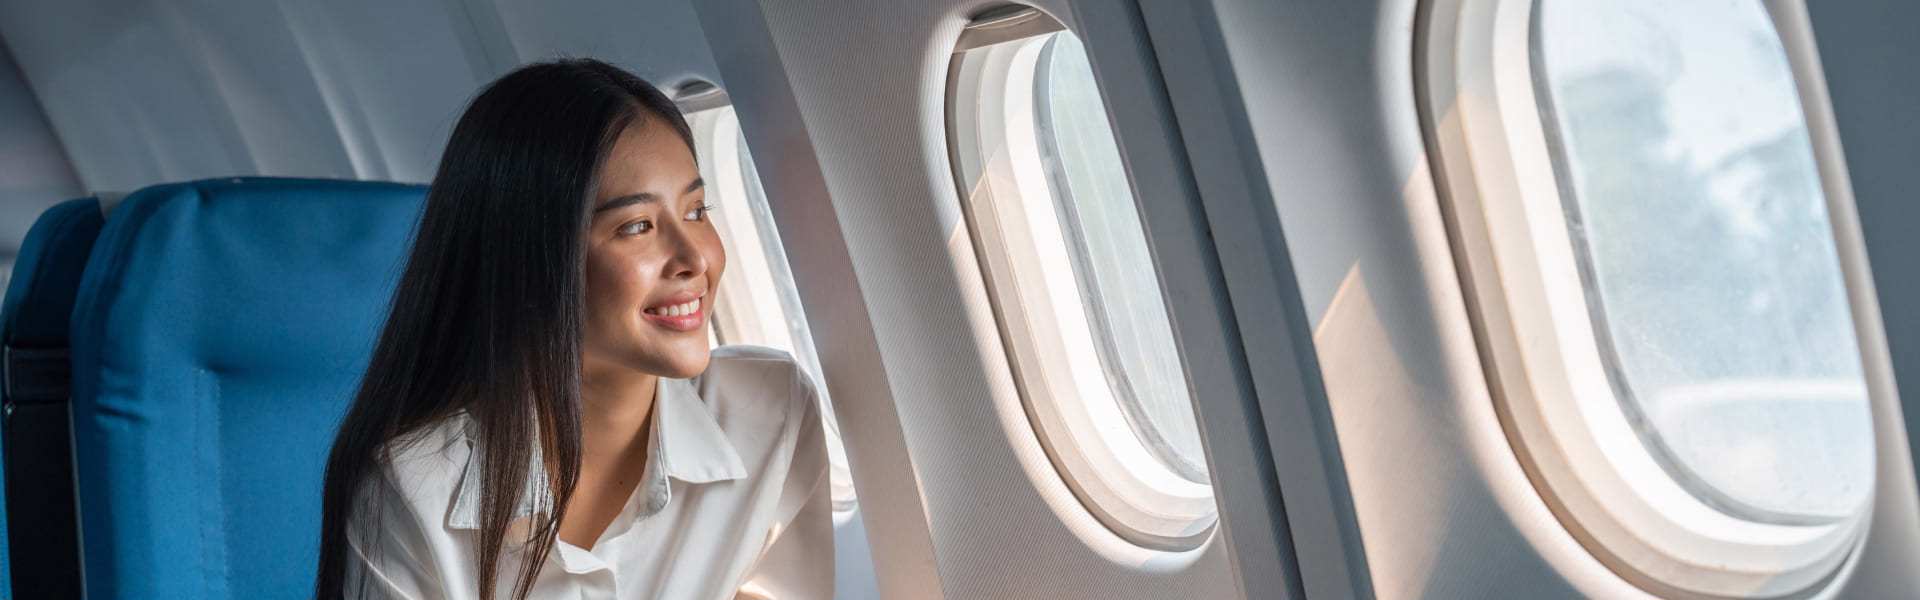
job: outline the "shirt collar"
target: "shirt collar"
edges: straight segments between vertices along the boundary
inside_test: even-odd
[[[695,484],[742,479],[746,474],[744,463],[689,380],[660,378],[656,391],[649,442],[649,467],[635,493],[644,493],[654,487],[667,488],[664,479],[668,477]],[[463,414],[462,430],[469,447],[469,455],[459,486],[457,498],[448,515],[447,526],[454,529],[477,529],[484,466],[470,420]],[[528,479],[513,514],[514,518],[548,512],[553,504],[538,443],[532,451]]]

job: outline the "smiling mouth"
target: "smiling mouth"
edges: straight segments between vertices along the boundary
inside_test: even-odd
[[[645,319],[654,324],[671,330],[685,332],[699,329],[704,323],[704,314],[702,298],[695,298],[686,302],[643,309]]]

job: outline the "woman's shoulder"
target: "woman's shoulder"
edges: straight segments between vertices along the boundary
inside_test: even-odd
[[[376,457],[379,484],[388,492],[406,499],[411,503],[419,500],[448,498],[464,472],[471,449],[468,443],[468,418],[461,412],[433,422],[390,440]]]
[[[716,366],[743,364],[777,365],[783,368],[797,368],[797,362],[793,355],[788,351],[770,347],[748,344],[729,344],[716,347],[711,350],[709,370]]]
[[[788,351],[763,346],[735,344],[721,346],[712,350],[708,368],[696,381],[703,398],[718,411],[751,410],[783,413],[788,416],[803,414],[814,406],[819,396],[817,383]],[[783,397],[787,402],[768,402]]]
[[[795,469],[811,472],[815,463],[824,464],[824,448],[819,441],[823,435],[819,389],[806,369],[787,351],[760,346],[730,345],[714,349],[707,370],[697,379],[698,396],[749,472],[764,472],[773,464],[777,474]]]
[[[470,421],[463,410],[433,421],[395,437],[386,444],[383,453],[391,465],[409,467],[435,467],[444,463],[455,462],[465,464]]]

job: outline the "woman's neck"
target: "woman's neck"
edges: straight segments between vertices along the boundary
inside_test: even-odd
[[[582,445],[581,466],[577,486],[569,500],[558,534],[561,541],[589,551],[620,512],[640,480],[649,456],[649,423],[660,383],[657,376],[623,368],[614,367],[583,370],[581,389],[582,411],[581,419]]]
[[[636,442],[644,444],[647,421],[652,412],[659,384],[659,376],[624,368],[593,369],[582,375],[582,422],[583,448],[589,456],[615,454],[628,449]]]

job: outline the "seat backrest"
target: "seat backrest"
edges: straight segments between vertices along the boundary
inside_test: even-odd
[[[94,598],[293,598],[310,596],[316,563],[322,474],[328,449],[374,345],[421,209],[425,187],[385,183],[248,178],[200,181],[151,187],[128,196],[108,218],[85,269],[72,315],[73,429],[87,596]]]
[[[0,421],[0,455],[4,455],[4,499],[0,507],[0,568],[0,598],[64,598],[80,596],[79,559],[69,427],[69,320],[81,274],[103,222],[101,205],[92,197],[62,202],[43,213],[26,234],[0,309],[0,401],[5,402]]]

